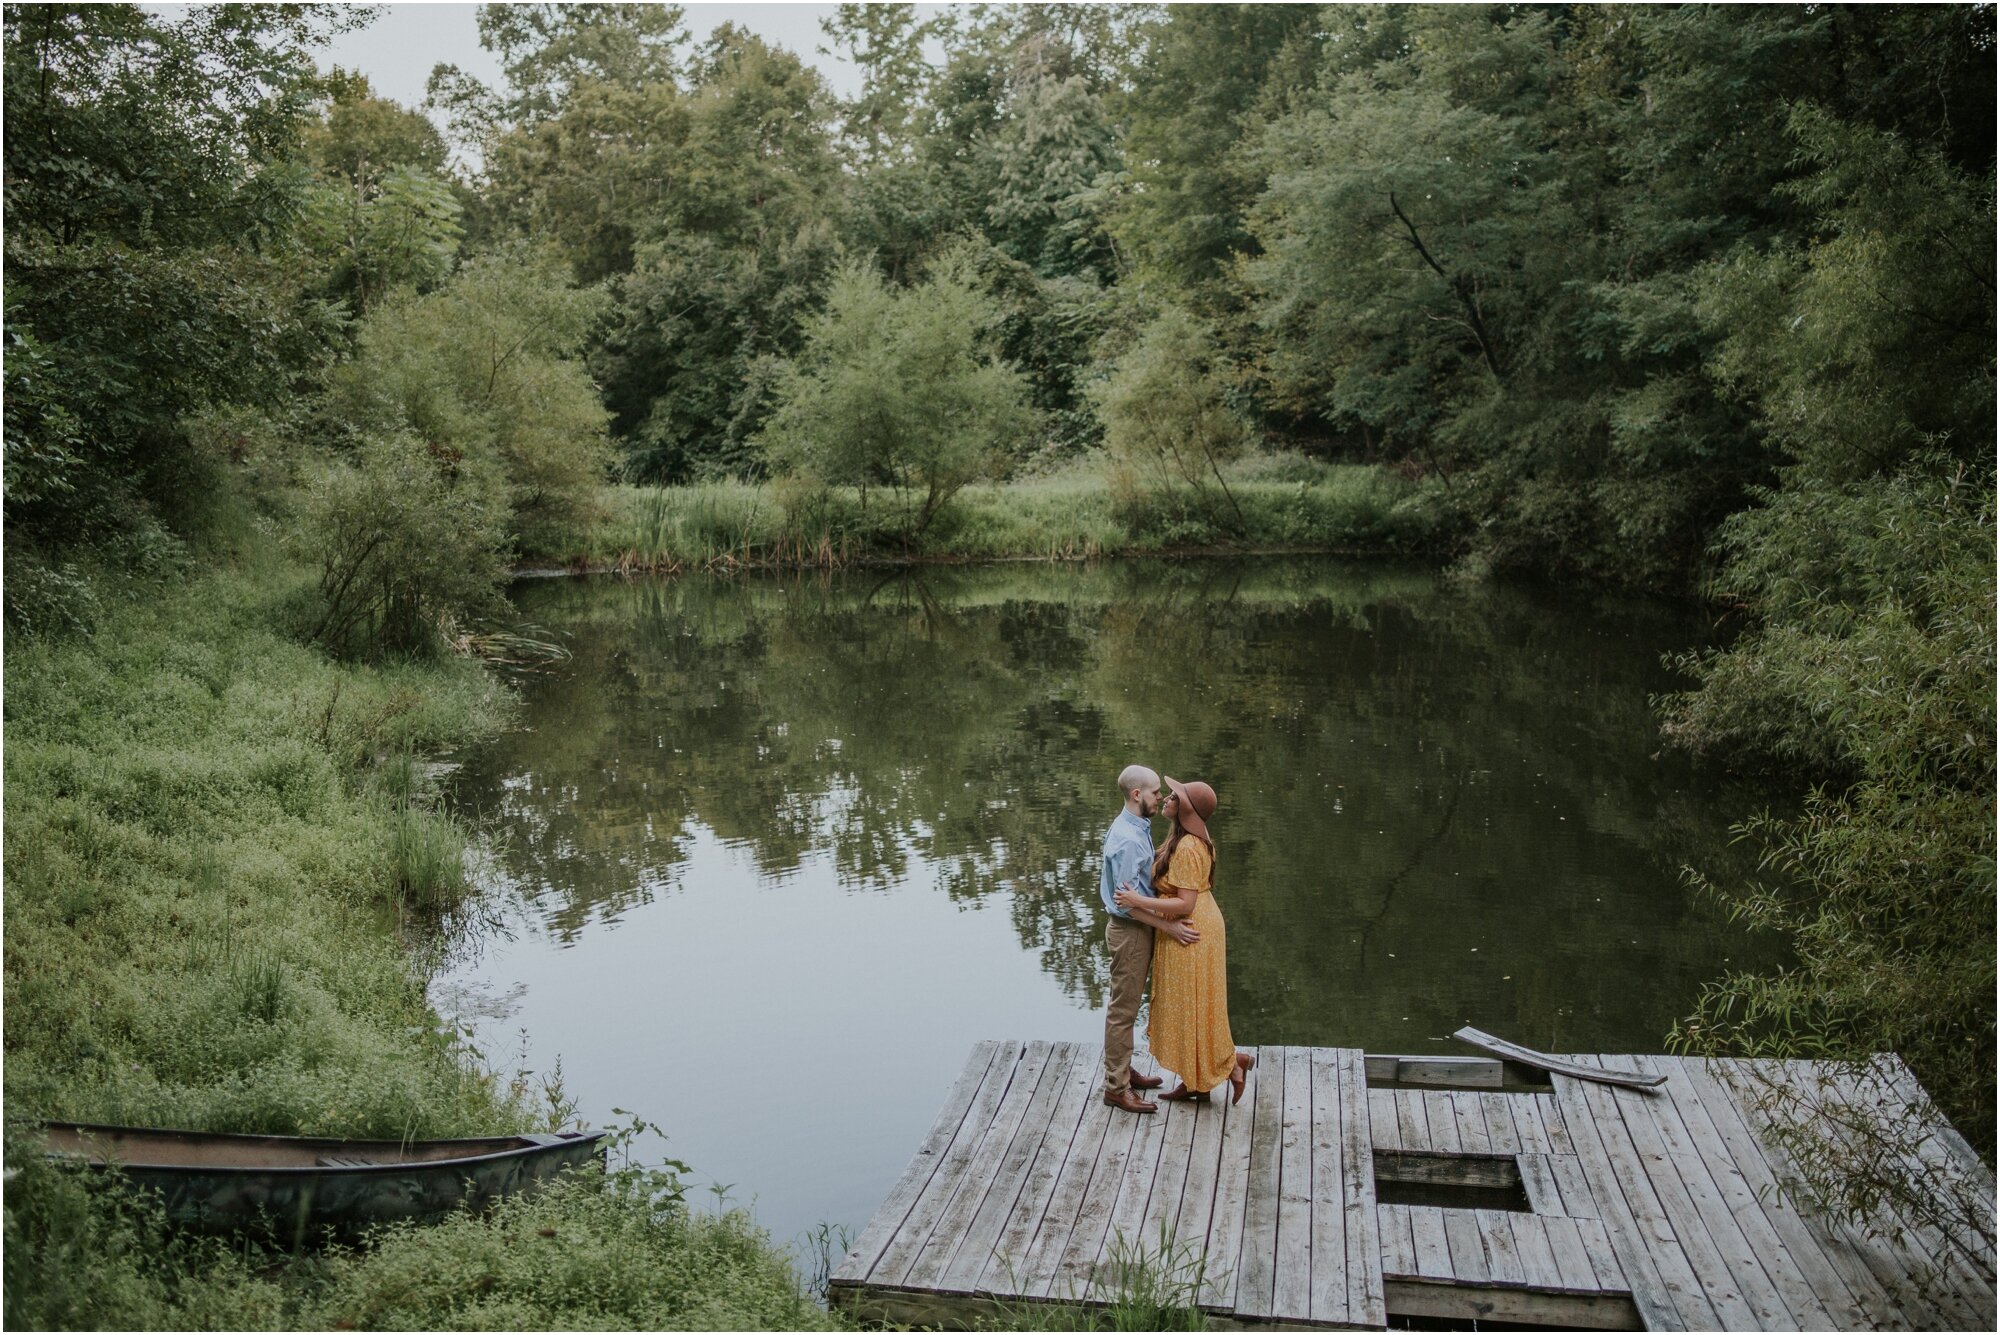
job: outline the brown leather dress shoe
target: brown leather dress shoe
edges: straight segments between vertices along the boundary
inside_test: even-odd
[[[1128,1082],[1131,1088],[1140,1089],[1153,1089],[1160,1088],[1164,1082],[1161,1077],[1140,1074],[1134,1070],[1128,1068]]]
[[[1157,1112],[1157,1105],[1141,1098],[1128,1090],[1113,1093],[1108,1091],[1103,1094],[1103,1102],[1108,1106],[1125,1111],[1140,1114],[1152,1114]]]

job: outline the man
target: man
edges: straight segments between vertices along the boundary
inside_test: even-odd
[[[1157,1088],[1163,1083],[1159,1078],[1139,1075],[1131,1070],[1136,1022],[1151,966],[1155,930],[1134,920],[1113,900],[1121,886],[1150,891],[1153,853],[1150,819],[1158,808],[1161,779],[1155,771],[1135,763],[1121,772],[1118,782],[1124,806],[1104,836],[1100,894],[1109,919],[1106,936],[1112,962],[1104,1046],[1105,1070],[1104,1102],[1111,1107],[1138,1114],[1153,1114],[1158,1108],[1133,1090]]]

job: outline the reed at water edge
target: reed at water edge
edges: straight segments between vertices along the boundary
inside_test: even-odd
[[[1227,497],[1219,488],[1133,495],[1093,469],[1080,468],[1050,477],[967,486],[920,531],[891,490],[811,487],[790,479],[765,483],[718,481],[674,487],[612,487],[606,497],[607,518],[570,564],[629,573],[758,568],[822,570],[872,562],[1028,559],[1062,561],[1194,551],[1325,551],[1390,556],[1431,550],[1439,532],[1437,491],[1375,466],[1317,464],[1295,458],[1245,461],[1228,478]]]

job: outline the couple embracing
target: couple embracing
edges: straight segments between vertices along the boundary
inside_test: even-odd
[[[1131,765],[1117,779],[1124,805],[1104,838],[1101,895],[1110,919],[1107,929],[1111,974],[1105,1041],[1105,1104],[1128,1112],[1150,1114],[1158,1107],[1135,1091],[1160,1087],[1165,1081],[1132,1071],[1134,1030],[1149,972],[1153,981],[1148,1040],[1155,1061],[1180,1077],[1178,1086],[1161,1099],[1201,1101],[1226,1080],[1239,1101],[1255,1056],[1235,1051],[1227,1017],[1225,921],[1212,896],[1215,849],[1207,824],[1217,808],[1217,796],[1208,784],[1164,779],[1148,767]],[[1150,821],[1155,813],[1168,819],[1170,830],[1166,843],[1154,850]]]

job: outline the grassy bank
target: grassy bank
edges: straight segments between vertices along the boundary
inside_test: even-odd
[[[5,1095],[8,1167],[22,1170],[6,1189],[5,1312],[8,1327],[263,1328],[298,1326],[812,1326],[829,1318],[801,1296],[791,1269],[746,1219],[693,1216],[656,1191],[672,1182],[632,1175],[579,1184],[509,1213],[398,1234],[367,1251],[301,1259],[173,1237],[146,1211],[40,1159],[21,1124],[45,1117],[248,1132],[398,1138],[467,1135],[553,1124],[564,1115],[560,1100],[489,1070],[431,1011],[411,946],[466,893],[462,829],[426,795],[420,762],[504,727],[511,698],[477,662],[452,660],[362,666],[332,662],[286,634],[284,609],[303,575],[272,564],[135,589],[86,636],[9,644],[5,685]]]
[[[1095,468],[1081,468],[1052,477],[967,487],[923,529],[913,532],[909,509],[890,492],[816,488],[789,480],[765,484],[722,482],[675,488],[612,487],[606,498],[607,515],[578,559],[582,564],[651,570],[722,568],[744,565],[828,567],[878,560],[1076,559],[1155,554],[1186,550],[1306,550],[1390,554],[1430,550],[1441,533],[1439,497],[1430,490],[1373,466],[1319,464],[1284,456],[1245,460],[1207,490],[1136,496],[1117,487]]]

